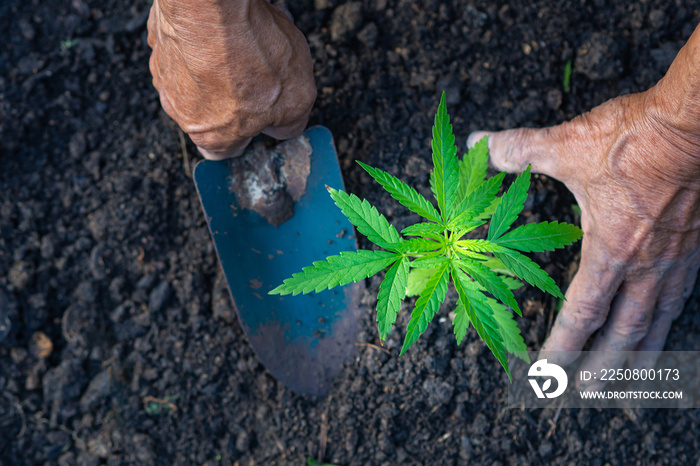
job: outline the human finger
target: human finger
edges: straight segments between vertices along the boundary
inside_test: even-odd
[[[673,321],[681,314],[684,300],[683,298],[686,279],[690,272],[687,267],[674,269],[664,280],[657,301],[649,331],[645,337],[636,345],[635,351],[662,351],[669,330]]]
[[[491,164],[498,170],[510,172],[521,172],[530,164],[533,172],[547,175],[566,183],[566,156],[563,152],[566,136],[560,125],[552,127],[538,129],[526,128],[519,128],[496,132],[478,131],[471,133],[467,142],[468,147],[472,147],[485,136],[488,136],[488,142]]]
[[[698,269],[697,265],[692,267],[682,267],[675,270],[665,279],[657,303],[649,332],[638,344],[629,358],[629,367],[633,369],[649,369],[654,367],[660,353],[663,349],[673,321],[679,317],[683,310],[684,304],[690,295],[696,280]]]
[[[197,149],[205,159],[217,161],[241,156],[246,148],[252,140],[252,138],[247,138],[226,144],[225,146],[217,145],[208,145],[206,138],[199,138],[190,134],[190,136],[197,145]],[[204,144],[197,143],[200,141],[204,143]]]
[[[622,280],[619,270],[620,265],[610,266],[604,247],[592,237],[584,236],[582,247],[582,256],[579,269],[566,294],[567,299],[560,310],[550,334],[544,343],[539,358],[546,356],[559,364],[565,365],[577,358],[589,337],[605,323],[612,299]]]
[[[659,294],[659,279],[655,276],[649,275],[634,281],[626,281],[622,286],[611,307],[610,313],[606,322],[592,344],[591,351],[581,364],[578,370],[599,373],[602,368],[623,368],[630,351],[648,334]],[[605,385],[600,380],[594,379],[585,383],[585,389],[594,390]]]

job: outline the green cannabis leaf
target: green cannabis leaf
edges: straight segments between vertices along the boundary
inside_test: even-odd
[[[507,362],[506,351],[501,334],[498,329],[498,325],[493,315],[493,310],[489,308],[486,302],[487,297],[479,290],[462,270],[455,266],[453,268],[455,277],[454,284],[459,296],[459,301],[466,311],[467,315],[474,326],[478,334],[502,365],[510,379],[510,374]]]
[[[307,457],[307,466],[340,466],[335,464],[329,463],[321,463],[317,460],[311,457]]]
[[[450,261],[446,258],[442,258],[442,264],[438,266],[428,280],[426,285],[420,293],[411,316],[403,346],[400,355],[404,353],[418,338],[425,330],[444,300],[449,282],[449,275]]]
[[[379,290],[377,308],[378,312],[377,319],[379,326],[380,339],[384,341],[396,319],[396,316],[400,310],[402,300],[406,295],[409,271],[409,262],[406,256],[402,256],[387,272]]]
[[[385,217],[379,213],[375,207],[370,205],[368,201],[360,199],[353,194],[348,194],[343,191],[339,191],[329,187],[328,190],[332,198],[343,213],[357,229],[371,241],[376,244],[383,245],[400,242],[401,238],[393,225],[389,224]]]
[[[499,245],[525,252],[540,252],[568,246],[580,238],[580,231],[576,226],[564,223],[560,223],[554,222],[550,223],[546,222],[526,224],[514,229],[493,241]]]
[[[414,189],[395,177],[387,173],[358,161],[358,164],[364,169],[395,199],[410,210],[425,218],[434,222],[440,222],[440,215],[431,203],[427,200]]]
[[[491,298],[487,298],[487,303],[492,309],[494,318],[498,324],[500,333],[507,351],[529,363],[529,356],[525,345],[513,316],[504,305]]]
[[[447,221],[452,209],[459,182],[459,170],[451,124],[446,109],[446,97],[444,91],[434,120],[432,145],[434,170],[431,177],[431,187],[438,204],[443,220]]]
[[[314,262],[312,266],[304,267],[302,271],[285,280],[283,284],[270,291],[269,294],[291,294],[296,295],[301,293],[305,294],[313,291],[317,292],[327,289],[348,284],[372,276],[398,260],[400,256],[384,251],[377,251],[359,250],[342,252],[337,256],[330,256],[324,261]]]
[[[476,143],[470,151],[470,156],[463,156],[463,158],[459,163],[459,185],[457,190],[459,199],[463,199],[484,183],[486,179],[488,163],[488,140],[485,138]]]
[[[469,318],[466,312],[464,305],[458,300],[457,306],[455,310],[455,316],[453,320],[454,333],[456,338],[457,344],[460,345],[462,341],[465,337],[469,326]]]
[[[501,201],[495,209],[489,227],[487,239],[490,241],[494,241],[506,232],[510,227],[522,210],[527,197],[527,192],[530,181],[530,165],[516,178],[505,194],[501,197]]]
[[[510,229],[523,209],[530,182],[530,167],[517,177],[502,196],[498,196],[505,176],[502,172],[488,179],[488,139],[484,137],[459,160],[456,154],[455,140],[443,92],[433,124],[432,157],[434,167],[429,183],[438,208],[416,190],[390,174],[360,162],[360,166],[398,202],[426,220],[404,228],[400,233],[367,201],[339,190],[328,188],[331,197],[357,230],[381,249],[350,251],[318,261],[294,274],[268,293],[282,295],[315,292],[359,281],[386,270],[377,295],[377,322],[380,341],[384,341],[395,323],[403,302],[408,297],[417,296],[410,317],[400,354],[405,353],[425,331],[445,300],[451,282],[458,296],[452,323],[457,344],[462,344],[471,325],[510,376],[506,353],[528,360],[527,348],[513,315],[521,313],[513,291],[526,282],[561,299],[565,299],[555,281],[534,262],[522,253],[550,251],[567,246],[581,238],[583,232],[574,225],[556,222],[529,223]],[[485,239],[466,238],[466,234],[487,223],[491,219]]]

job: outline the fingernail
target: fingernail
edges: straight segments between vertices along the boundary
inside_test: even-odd
[[[479,141],[485,136],[489,134],[487,133],[489,132],[477,130],[479,131],[472,132],[468,137],[467,142],[467,147],[470,148],[474,147],[475,144]],[[489,143],[489,149],[491,148],[490,145],[490,140]]]

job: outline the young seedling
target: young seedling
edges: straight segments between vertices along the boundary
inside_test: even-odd
[[[510,376],[507,360],[507,351],[527,360],[526,346],[511,312],[522,315],[512,291],[522,285],[521,279],[561,299],[563,295],[553,279],[533,261],[521,253],[549,251],[569,245],[581,238],[583,232],[574,225],[555,222],[529,223],[510,230],[523,208],[530,182],[530,167],[520,174],[503,195],[498,197],[505,172],[487,179],[488,143],[486,138],[482,139],[459,161],[443,92],[433,126],[432,155],[434,169],[430,177],[430,185],[437,204],[437,208],[414,189],[388,173],[357,161],[394,199],[426,220],[403,229],[400,234],[369,202],[346,192],[328,188],[329,193],[337,205],[358,230],[381,249],[342,252],[304,268],[269,293],[283,295],[316,292],[365,279],[388,268],[377,296],[377,319],[380,338],[383,343],[394,324],[402,302],[407,296],[418,296],[408,324],[401,354],[405,353],[426,329],[444,301],[449,284],[453,283],[458,295],[453,323],[457,344],[463,341],[470,323]],[[490,220],[486,239],[467,239],[467,234]]]
[[[570,58],[565,64],[563,72],[562,86],[565,93],[569,93],[571,90],[571,83],[572,65],[572,61]]]

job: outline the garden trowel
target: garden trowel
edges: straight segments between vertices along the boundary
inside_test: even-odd
[[[342,251],[357,249],[353,227],[334,204],[325,187],[343,188],[343,182],[331,133],[322,126],[309,128],[301,137],[270,146],[262,139],[255,140],[242,157],[220,161],[200,161],[194,169],[194,179],[240,323],[254,351],[272,375],[293,391],[302,394],[321,395],[329,389],[331,381],[354,351],[357,332],[358,305],[362,289],[361,283],[317,294],[281,297],[269,295],[269,291],[306,266]]]

